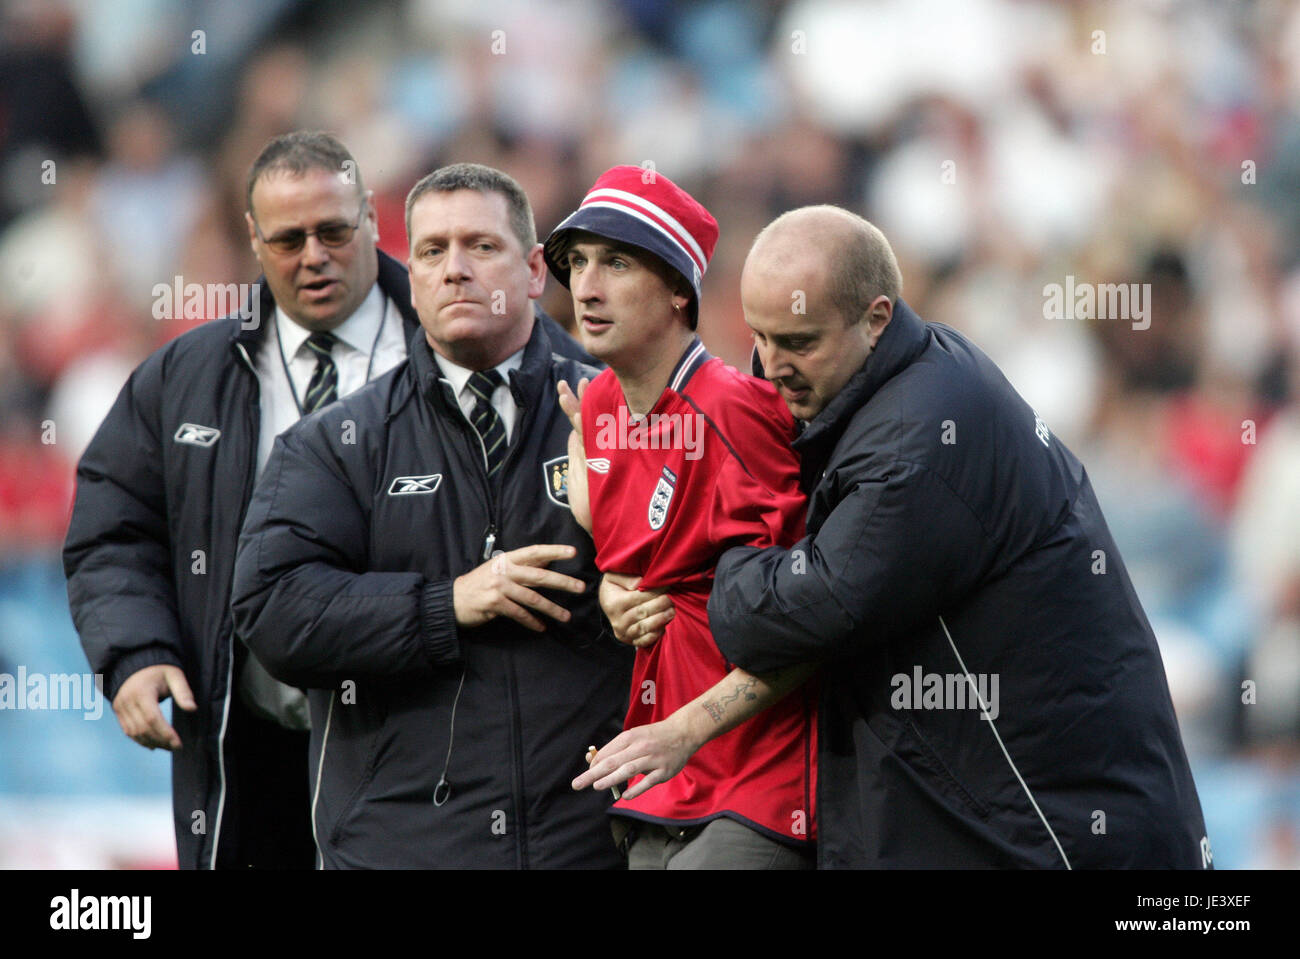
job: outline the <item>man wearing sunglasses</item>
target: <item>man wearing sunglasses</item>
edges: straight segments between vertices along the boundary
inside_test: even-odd
[[[405,267],[378,250],[376,212],[349,150],[329,134],[297,132],[272,139],[253,163],[248,176],[246,217],[250,243],[264,271],[252,299],[237,315],[209,323],[165,345],[134,372],[79,464],[77,496],[64,554],[72,612],[91,666],[105,677],[105,688],[125,733],[143,746],[173,750],[174,822],[181,868],[311,867],[316,859],[310,823],[305,699],[299,691],[275,682],[234,636],[228,605],[236,542],[251,493],[279,432],[405,360],[409,340],[419,329]],[[581,351],[548,317],[557,350]],[[177,705],[169,725],[158,704],[170,695]]]
[[[376,215],[350,152],[329,134],[297,132],[272,139],[253,163],[247,180],[247,228],[263,275],[240,314],[206,324],[166,344],[134,372],[79,463],[77,496],[64,554],[71,608],[91,666],[100,674],[124,732],[142,746],[173,750],[173,810],[180,868],[312,868],[315,851],[310,828],[305,700],[299,691],[273,681],[234,637],[228,609],[236,540],[247,502],[278,432],[401,362],[416,323],[404,268],[377,250]],[[169,695],[176,702],[170,726],[158,705]]]

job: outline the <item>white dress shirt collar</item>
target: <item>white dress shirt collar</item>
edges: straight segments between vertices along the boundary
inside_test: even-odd
[[[376,282],[366,297],[349,318],[331,332],[345,345],[361,353],[369,353],[377,335],[383,316],[386,299]],[[292,359],[313,333],[293,320],[277,305],[276,320],[286,360]]]
[[[522,348],[494,368],[502,375],[502,384],[495,389],[490,399],[491,404],[501,417],[508,441],[512,440],[518,413],[518,409],[509,386],[509,372],[521,367],[524,350]],[[431,350],[445,380],[451,384],[462,412],[470,420],[477,400],[476,394],[468,388],[468,382],[473,371],[459,365]]]
[[[455,363],[431,349],[435,360],[443,374],[443,378],[448,380],[452,385],[458,399],[467,388],[468,380],[474,371],[459,365]],[[510,381],[509,372],[521,367],[524,349],[520,349],[494,368],[501,374],[504,386],[508,387]]]

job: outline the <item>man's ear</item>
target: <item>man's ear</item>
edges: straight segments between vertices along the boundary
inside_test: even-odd
[[[880,336],[888,325],[892,318],[893,303],[888,297],[882,294],[873,300],[866,311],[866,317],[871,348],[874,348]]]
[[[530,299],[536,299],[544,293],[548,270],[544,257],[542,244],[536,243],[525,259],[529,269],[529,278],[528,295]]]
[[[377,215],[377,211],[374,202],[374,195],[373,190],[367,190],[364,194],[364,201],[368,207],[366,219],[370,226],[373,237],[373,242],[377,245],[380,239]]]
[[[246,224],[248,228],[250,247],[255,257],[258,257],[258,252],[256,226],[250,212],[246,211],[245,216]]]

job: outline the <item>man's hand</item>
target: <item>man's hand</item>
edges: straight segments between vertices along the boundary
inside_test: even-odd
[[[177,751],[181,749],[182,743],[174,728],[167,723],[159,706],[160,701],[170,695],[180,708],[192,712],[197,708],[193,694],[183,672],[179,667],[168,664],[158,664],[141,669],[129,676],[120,688],[112,703],[113,709],[125,734],[141,745],[150,749],[161,748]]]
[[[598,790],[603,790],[625,782],[638,773],[646,776],[623,795],[623,799],[632,799],[654,786],[676,775],[704,742],[692,736],[687,724],[676,713],[663,721],[632,728],[621,733],[595,754],[587,771],[572,781],[572,789],[581,790],[590,786]]]
[[[570,783],[576,791],[591,786],[599,790],[624,782],[639,773],[646,776],[622,797],[630,799],[679,773],[694,753],[705,743],[729,731],[780,700],[810,677],[818,668],[816,664],[800,664],[760,676],[736,668],[711,688],[661,721],[626,730],[590,758],[590,768]]]
[[[661,638],[667,624],[676,614],[670,597],[662,590],[637,590],[640,577],[608,572],[602,579],[598,595],[600,605],[612,627],[617,640],[641,648],[651,646]]]
[[[576,548],[566,545],[533,545],[495,556],[473,570],[455,579],[453,586],[453,603],[457,625],[464,627],[479,626],[499,616],[506,616],[535,631],[545,631],[542,622],[530,613],[530,609],[567,623],[571,613],[535,592],[535,588],[557,589],[573,593],[583,593],[586,585],[581,580],[544,568],[551,563],[576,556]]]
[[[587,483],[587,469],[581,419],[581,401],[589,381],[585,377],[579,380],[576,397],[565,380],[557,384],[560,406],[570,421],[572,429],[568,439],[568,451],[569,471],[567,483],[567,496],[571,511],[576,521],[590,534],[593,527]]]

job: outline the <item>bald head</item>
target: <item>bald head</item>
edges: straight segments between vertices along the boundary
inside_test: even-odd
[[[879,230],[856,215],[834,206],[814,206],[791,211],[772,222],[758,235],[747,258],[741,278],[741,302],[766,377],[775,384],[794,417],[809,421],[827,406],[866,362],[889,323],[902,281],[890,246]]]
[[[893,251],[883,233],[868,221],[844,209],[829,204],[800,208],[783,214],[762,230],[755,239],[744,267],[744,274],[759,274],[788,283],[790,289],[815,289],[824,294],[849,324],[862,318],[873,301],[882,294],[895,304],[901,294],[902,279]]]

